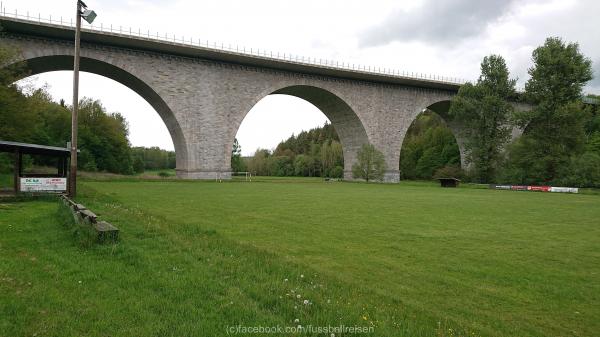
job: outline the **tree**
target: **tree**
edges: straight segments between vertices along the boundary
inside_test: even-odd
[[[460,155],[458,145],[452,132],[448,127],[440,116],[429,110],[427,110],[418,116],[408,129],[401,150],[400,161],[401,179],[431,179],[436,171],[447,166],[460,166]]]
[[[31,121],[35,120],[36,113],[31,107],[26,97],[13,82],[24,76],[23,68],[13,65],[17,64],[18,54],[16,50],[5,45],[0,45],[0,139],[11,141],[32,142],[35,134],[35,130],[32,126]]]
[[[279,143],[269,159],[270,163],[269,165],[271,174],[279,175],[283,173],[287,174],[298,175],[301,171],[303,176],[331,176],[331,172],[338,166],[343,166],[343,157],[342,148],[335,130],[331,124],[325,122],[324,126],[301,132],[297,135],[293,135],[286,140]],[[251,162],[253,167],[262,160],[259,158],[253,158],[248,161],[249,167]],[[305,155],[300,160],[296,163],[296,158],[301,155]],[[297,166],[296,164],[301,165],[301,169],[296,170]],[[283,165],[283,168],[277,165]],[[338,173],[338,169],[334,173]]]
[[[509,101],[515,94],[515,86],[516,80],[510,79],[508,69],[503,58],[498,55],[485,56],[481,65],[481,75],[475,84],[467,83],[460,88],[458,94],[453,99],[449,113],[451,117],[462,126],[462,136],[465,140],[468,162],[472,164],[475,178],[480,182],[485,183],[493,180],[500,161],[502,152],[509,139],[511,130],[510,119],[514,111]]]
[[[371,144],[368,143],[363,145],[357,154],[358,162],[352,166],[352,171],[354,179],[363,179],[368,182],[371,180],[383,180],[384,174],[386,169],[386,165],[384,155]]]
[[[295,175],[298,176],[310,176],[311,172],[311,169],[313,165],[313,158],[307,155],[301,154],[295,157],[294,162]]]
[[[284,176],[293,176],[295,172],[294,167],[293,159],[288,156],[271,156],[269,159],[269,165],[271,174],[277,176],[283,177]]]
[[[242,172],[246,170],[246,168],[241,155],[241,146],[238,141],[235,137],[234,142],[232,147],[231,162],[231,167],[233,172]]]
[[[90,159],[95,163],[98,170],[124,174],[133,174],[133,169],[130,145],[128,139],[128,126],[126,121],[122,115],[118,113],[108,114],[100,101],[85,98],[80,101],[79,124],[79,139],[81,151],[88,151],[90,154]],[[78,162],[78,166],[83,169],[90,166],[83,156]]]
[[[594,152],[590,152],[588,151],[579,156],[575,156],[571,158],[570,165],[563,167],[563,171],[557,181],[558,184],[569,186],[590,187],[596,188],[600,187],[600,155]]]
[[[135,172],[142,172],[145,170],[152,170],[175,169],[175,152],[164,150],[158,147],[131,147],[131,153],[133,160],[133,168]]]
[[[144,161],[142,157],[140,156],[135,156],[133,162],[133,171],[136,173],[143,173],[145,169]]]
[[[270,167],[268,162],[271,155],[270,151],[265,149],[257,149],[254,155],[249,159],[248,164],[248,170],[255,175],[263,176],[267,176],[271,174]]]
[[[508,167],[513,178],[518,178],[524,183],[550,183],[559,177],[559,172],[571,164],[571,157],[579,155],[584,151],[586,138],[585,127],[590,118],[589,111],[581,104],[582,88],[592,77],[591,61],[580,53],[578,43],[565,43],[559,38],[547,38],[545,44],[535,49],[532,56],[534,65],[528,71],[531,77],[526,84],[526,97],[535,107],[530,111],[517,114],[518,124],[525,129],[525,133],[513,147],[509,157]]]
[[[336,167],[343,166],[343,152],[341,144],[335,140],[330,139],[322,143],[320,154],[321,152],[321,165],[323,169],[323,176],[330,177],[334,177],[332,173],[338,173],[337,171],[333,172]]]
[[[25,77],[26,73],[26,68],[24,62],[19,62],[19,54],[18,50],[14,49],[7,46],[0,46],[0,86],[4,87],[13,86],[15,82],[21,78]],[[0,34],[2,30],[0,26]]]

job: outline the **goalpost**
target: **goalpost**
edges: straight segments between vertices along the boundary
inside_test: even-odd
[[[244,171],[245,172],[222,171],[224,172],[217,172],[215,175],[215,182],[222,182],[225,177],[229,177],[238,176],[244,175],[245,179],[245,181],[250,182],[252,181],[252,174],[253,173]]]

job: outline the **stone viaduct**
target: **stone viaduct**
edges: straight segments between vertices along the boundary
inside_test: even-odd
[[[231,149],[235,136],[245,116],[258,101],[271,94],[284,94],[299,97],[313,104],[328,117],[338,134],[343,147],[345,179],[351,179],[351,168],[356,159],[356,153],[363,143],[370,142],[385,154],[388,169],[384,179],[389,182],[399,182],[399,157],[404,137],[413,120],[427,108],[445,118],[449,107],[449,101],[461,85],[439,80],[417,78],[325,66],[197,46],[117,33],[85,29],[82,34],[81,70],[110,78],[130,88],[150,103],[166,124],[175,145],[178,177],[189,179],[213,179],[218,175],[227,178],[229,174]],[[0,24],[4,30],[0,38],[0,44],[14,46],[20,51],[21,61],[25,61],[31,75],[60,70],[73,70],[74,31],[71,27],[5,17],[0,17]],[[446,120],[458,140],[462,164],[466,164],[463,143],[460,138],[460,126]],[[515,129],[514,136],[518,136],[520,131]]]

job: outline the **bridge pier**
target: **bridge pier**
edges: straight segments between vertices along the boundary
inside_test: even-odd
[[[383,181],[387,183],[396,183],[400,182],[400,170],[396,169],[397,170],[386,170]]]
[[[184,170],[176,169],[176,174],[178,179],[201,180],[213,180],[218,179],[227,180],[231,179],[232,175],[230,170],[226,171],[212,170]]]

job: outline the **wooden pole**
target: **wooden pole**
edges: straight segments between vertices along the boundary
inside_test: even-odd
[[[82,5],[80,0],[77,0],[76,22],[75,43],[74,68],[73,83],[73,100],[72,123],[71,148],[69,180],[69,196],[73,199],[76,195],[77,164],[77,146],[78,122],[79,78],[80,54],[81,15]]]

